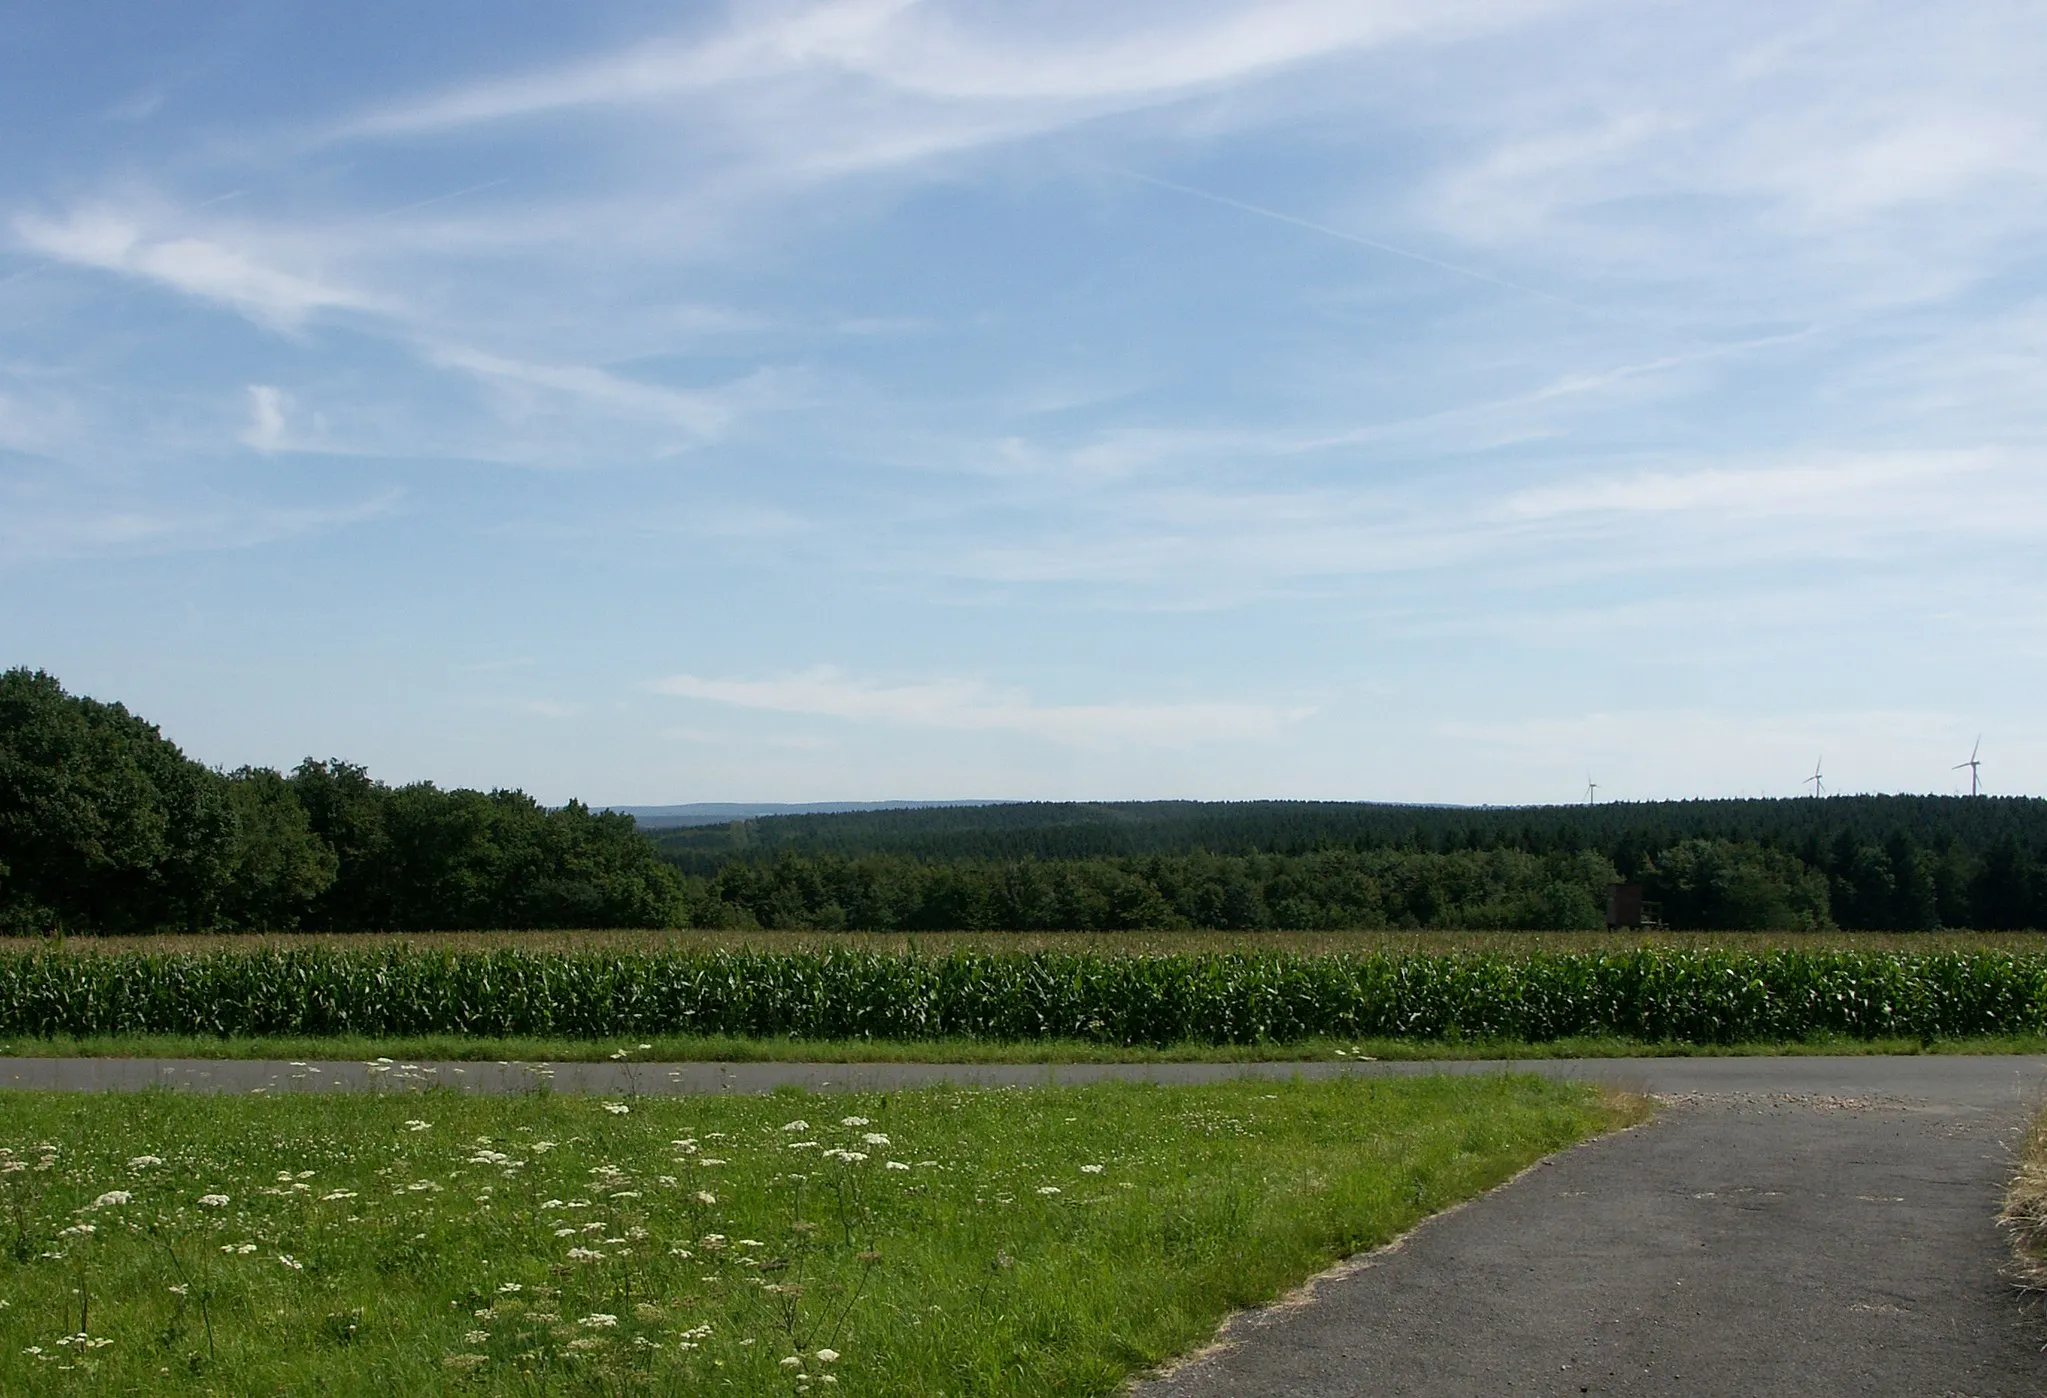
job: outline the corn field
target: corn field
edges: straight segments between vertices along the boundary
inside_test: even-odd
[[[2039,1033],[2047,1026],[2047,954],[1988,951],[1642,949],[1622,952],[1307,955],[1279,950],[1135,955],[1057,951],[921,953],[854,949],[607,952],[462,951],[398,945],[358,950],[315,947],[78,956],[49,951],[0,955],[0,1034],[429,1035],[601,1037],[654,1033],[888,1039],[1079,1040],[1134,1046],[1287,1042],[1316,1036],[1549,1040],[1583,1035],[1704,1043],[1797,1039],[1821,1032],[1867,1038]]]

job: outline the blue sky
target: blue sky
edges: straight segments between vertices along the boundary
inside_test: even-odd
[[[1830,790],[1950,790],[1979,731],[1989,791],[2046,791],[2047,542],[2047,25],[2035,3],[1762,5],[1266,0],[1101,4],[90,4],[0,6],[0,661],[46,667],[77,691],[128,701],[208,763],[289,765],[308,753],[360,759],[381,775],[616,801],[1282,796],[1492,802],[1604,799],[1792,793],[1822,757]]]

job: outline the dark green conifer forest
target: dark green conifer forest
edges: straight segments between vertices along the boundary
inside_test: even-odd
[[[124,706],[71,695],[40,670],[0,673],[0,932],[332,931],[684,926],[867,930],[1345,929],[1350,928],[1571,929],[1603,927],[1612,884],[1639,882],[1669,927],[1695,929],[2003,930],[2047,927],[2047,800],[2011,797],[1866,796],[1475,809],[1332,802],[1034,803],[786,816],[643,834],[629,816],[571,804],[547,809],[523,792],[387,785],[348,761],[307,759],[291,771],[206,768]]]

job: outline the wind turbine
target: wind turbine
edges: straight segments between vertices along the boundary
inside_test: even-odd
[[[1821,769],[1824,758],[1816,760],[1814,773],[1809,777],[1805,779],[1803,784],[1809,784],[1814,788],[1813,794],[1816,798],[1824,794],[1823,778]]]
[[[1979,795],[1980,741],[1980,733],[1969,760],[1960,764],[1955,764],[1951,770],[1969,769],[1971,775],[1971,797]]]
[[[1592,780],[1588,772],[1587,787],[1587,805],[1596,804],[1596,793],[1598,788],[1598,784]]]

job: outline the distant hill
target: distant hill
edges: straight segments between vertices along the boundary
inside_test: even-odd
[[[767,817],[721,816],[716,829],[684,829],[674,821],[655,839],[665,856],[687,872],[707,873],[733,860],[754,861],[782,854],[857,856],[885,853],[938,861],[1124,857],[1204,851],[1217,854],[1296,853],[1325,848],[1513,848],[1536,852],[1581,849],[1607,850],[1627,868],[1648,852],[1691,837],[1735,839],[1806,852],[1842,840],[1879,843],[1898,832],[1936,849],[1956,840],[1982,851],[2009,837],[2027,849],[2047,850],[2047,802],[2038,798],[1893,795],[1766,799],[1723,799],[1563,806],[1483,807],[1308,801],[1053,803],[878,803],[866,806],[784,808]]]
[[[2047,928],[2047,800],[2023,797],[1878,795],[1506,807],[1462,807],[1304,801],[1033,803],[785,814],[649,832],[650,841],[705,899],[693,916],[722,925],[880,930],[997,929],[1481,927],[1561,928],[1601,926],[1613,882],[1638,882],[1671,926],[1694,928],[1923,930],[1938,927]]]
[[[1001,803],[991,800],[897,801],[825,803],[743,803],[705,802],[658,806],[611,806],[604,809],[630,815],[641,830],[658,830],[719,825],[764,817],[802,815],[824,815],[884,811],[987,806]]]

